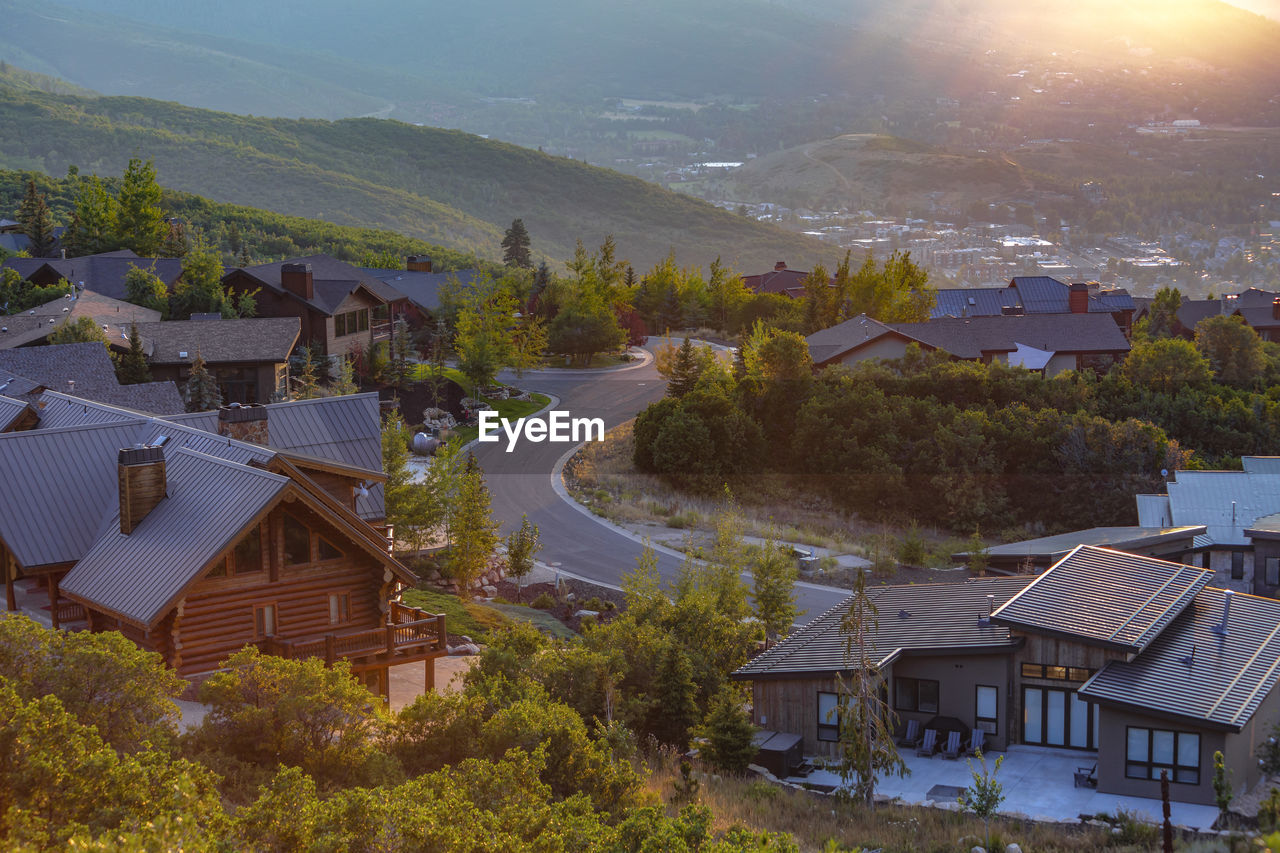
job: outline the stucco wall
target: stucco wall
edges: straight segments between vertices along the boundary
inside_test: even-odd
[[[1200,781],[1198,785],[1170,783],[1170,799],[1182,802],[1214,804],[1214,795],[1212,785],[1214,751],[1224,750],[1225,737],[1223,732],[1198,728],[1192,724],[1154,718],[1111,708],[1101,707],[1098,754],[1098,790],[1104,793],[1160,799],[1160,780],[1143,780],[1126,778],[1125,774],[1127,729],[1131,726],[1185,732],[1200,733]],[[1248,771],[1240,770],[1242,776]]]
[[[976,712],[976,685],[995,686],[998,693],[998,717],[996,733],[986,735],[987,749],[1004,749],[1008,742],[1006,734],[1009,730],[1011,661],[1010,655],[965,655],[957,656],[904,657],[893,663],[886,674],[889,680],[890,706],[894,707],[892,679],[898,677],[934,680],[939,681],[939,706],[937,714],[954,717],[972,728],[975,724]],[[900,720],[917,719],[923,726],[935,713],[896,711]]]
[[[839,360],[840,364],[851,365],[859,362],[873,359],[894,360],[902,358],[905,354],[908,343],[898,338],[890,335],[870,343],[854,352],[847,354]]]

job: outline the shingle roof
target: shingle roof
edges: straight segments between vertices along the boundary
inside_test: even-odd
[[[282,285],[281,266],[287,263],[311,264],[314,295],[310,301],[291,294],[326,314],[332,314],[346,297],[362,285],[379,298],[389,302],[405,297],[397,289],[356,267],[325,254],[319,254],[233,270],[228,273],[242,272],[251,276],[277,292],[288,293]]]
[[[176,385],[170,381],[122,385],[117,381],[113,365],[105,347],[98,343],[78,343],[53,346],[25,347],[0,351],[0,375],[10,371],[15,375],[38,382],[47,388],[96,401],[161,415],[181,412],[185,408]],[[0,376],[0,383],[9,377]]]
[[[947,649],[1000,650],[1015,647],[1006,627],[994,624],[980,625],[979,618],[988,612],[988,595],[993,595],[996,607],[1027,586],[1031,578],[1019,577],[973,579],[962,583],[902,585],[868,588],[869,596],[878,610],[877,627],[870,639],[869,656],[883,667],[901,652]],[[797,675],[844,672],[850,669],[846,654],[847,635],[839,629],[851,599],[847,599],[736,671],[732,677],[742,679],[781,678]]]
[[[29,258],[7,258],[2,266],[15,269],[25,279],[29,279],[47,266],[46,273],[66,279],[74,284],[83,284],[85,288],[115,299],[123,300],[127,295],[125,278],[130,269],[134,266],[154,272],[170,288],[182,275],[182,260],[173,258],[141,258],[128,249],[120,251],[67,259]]]
[[[1068,314],[1049,314],[935,319],[920,323],[889,324],[892,329],[960,358],[979,358],[988,353],[1013,352],[1022,344],[1040,350],[1058,353],[1126,353],[1131,347],[1123,332],[1108,314]]]
[[[148,628],[167,612],[176,597],[209,566],[210,561],[236,540],[250,523],[265,511],[288,486],[289,478],[184,449],[166,455],[166,495],[128,536],[119,531],[119,502],[107,522],[116,526],[106,531],[63,580],[60,588],[68,597],[85,602]]]
[[[66,319],[89,317],[104,326],[104,333],[109,341],[122,347],[126,347],[129,327],[133,323],[158,322],[161,318],[161,312],[111,298],[89,290],[77,292],[73,299],[69,294],[19,314],[0,318],[0,349],[23,346],[44,340]]]
[[[190,364],[198,353],[208,363],[245,362],[285,363],[299,336],[301,320],[295,316],[270,318],[228,319],[213,321],[172,321],[137,324],[150,362],[158,364]]]
[[[862,345],[889,335],[911,340],[911,336],[865,315],[865,313],[835,326],[818,331],[806,338],[812,360],[815,365],[820,365],[836,358]]]
[[[1143,651],[1213,578],[1213,571],[1086,545],[1079,547],[1034,580],[1027,588],[995,611],[994,621],[1022,629],[1068,636],[1092,644],[1133,652]]]
[[[1134,661],[1111,661],[1078,690],[1081,696],[1107,703],[1127,705],[1239,730],[1247,723],[1280,678],[1280,601],[1237,593],[1233,594],[1225,636],[1215,629],[1222,621],[1225,591],[1214,587],[1202,590],[1188,608]]]
[[[743,276],[742,280],[745,287],[758,293],[770,293],[786,295],[794,298],[804,293],[804,280],[810,275],[809,271],[792,270],[784,267],[761,274]]]
[[[434,313],[440,306],[439,290],[450,278],[456,278],[459,284],[464,287],[470,284],[479,271],[474,269],[462,270],[451,272],[427,272],[399,269],[359,268],[360,272],[377,279],[393,288],[420,308],[429,313]]]
[[[103,516],[118,502],[116,455],[120,448],[132,446],[139,427],[136,420],[60,429],[42,429],[0,435],[0,481],[9,484],[4,509],[0,514],[0,536],[24,568],[77,561],[90,546]]]

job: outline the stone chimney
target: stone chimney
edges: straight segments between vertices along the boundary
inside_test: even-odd
[[[269,443],[268,412],[265,406],[258,404],[246,404],[233,403],[219,408],[217,430],[219,435],[236,440],[265,446]]]
[[[409,255],[406,260],[406,270],[430,273],[433,273],[433,262],[431,257],[424,255]]]
[[[775,263],[774,271],[779,271],[787,269],[786,261],[780,260]]]
[[[310,263],[286,263],[281,265],[281,285],[285,290],[308,300],[314,298],[314,289],[312,269]]]
[[[1069,285],[1069,304],[1070,312],[1074,314],[1081,314],[1088,313],[1089,309],[1089,287],[1087,283],[1073,283]]]
[[[120,531],[126,535],[131,533],[166,495],[166,473],[164,456],[161,446],[138,446],[133,448],[121,449],[118,454],[118,473],[120,520]]]

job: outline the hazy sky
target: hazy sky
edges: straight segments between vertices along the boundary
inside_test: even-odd
[[[1280,0],[1232,0],[1232,5],[1265,15],[1274,19],[1280,20]]]

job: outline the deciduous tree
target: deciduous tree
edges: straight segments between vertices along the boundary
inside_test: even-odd
[[[154,272],[154,266],[144,269],[132,264],[125,276],[126,301],[147,308],[159,311],[165,316],[168,312],[168,290],[165,284]]]
[[[1195,328],[1195,345],[1208,361],[1218,381],[1231,385],[1248,386],[1255,384],[1261,376],[1265,366],[1262,343],[1257,333],[1238,315],[1219,315],[1200,321]]]
[[[537,552],[541,549],[539,527],[529,521],[527,514],[522,514],[521,525],[507,537],[508,576],[516,578],[518,586],[518,598],[520,585],[523,579],[533,570]]]

